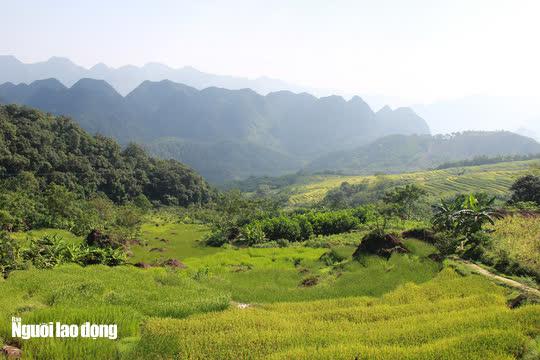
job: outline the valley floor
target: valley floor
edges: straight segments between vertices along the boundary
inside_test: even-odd
[[[507,307],[508,300],[517,296],[517,292],[509,288],[498,286],[487,277],[457,270],[449,263],[438,263],[429,257],[436,250],[430,245],[414,239],[405,240],[410,254],[394,254],[388,261],[377,257],[367,257],[360,261],[352,261],[353,246],[344,245],[327,248],[290,247],[284,248],[205,248],[198,242],[206,232],[206,227],[155,217],[143,225],[139,244],[132,245],[130,263],[149,268],[144,269],[129,265],[116,267],[64,265],[48,270],[29,269],[14,272],[5,280],[0,280],[0,342],[22,347],[24,358],[36,359],[418,359],[536,359],[540,350],[540,305],[526,304],[514,309]],[[14,314],[20,315],[25,323],[60,321],[67,323],[118,323],[119,340],[55,339],[12,340],[9,319]],[[178,260],[177,267],[147,267],[153,263],[172,259]],[[37,236],[60,231],[42,230],[38,232],[17,235],[22,242],[26,236]],[[69,241],[78,242],[80,238],[70,235]],[[352,233],[342,235],[352,238],[362,236]]]

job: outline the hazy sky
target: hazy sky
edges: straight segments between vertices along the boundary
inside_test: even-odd
[[[336,89],[346,93],[395,95],[417,102],[475,94],[498,95],[537,95],[540,82],[540,0],[378,0],[366,1],[274,0],[270,1],[246,0],[213,1],[209,0],[174,1],[170,0],[103,0],[83,1],[61,0],[2,0],[0,17],[0,54],[11,54],[26,62],[42,61],[54,55],[68,57],[75,62],[88,67],[100,62],[113,66],[129,64],[141,65],[152,60],[176,67],[191,65],[206,72],[253,77],[268,76],[311,87]]]

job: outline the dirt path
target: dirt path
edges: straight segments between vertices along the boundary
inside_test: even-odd
[[[476,273],[482,275],[502,284],[518,289],[526,293],[532,294],[540,298],[540,290],[511,279],[501,276],[495,274],[485,269],[478,265],[468,261],[459,259],[453,259],[456,261],[464,265]]]

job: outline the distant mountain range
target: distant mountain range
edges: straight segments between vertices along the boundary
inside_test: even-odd
[[[134,141],[144,143],[153,153],[166,157],[172,157],[190,165],[214,182],[252,175],[279,175],[299,168],[305,163],[329,152],[352,148],[391,134],[429,134],[429,126],[409,108],[391,109],[387,106],[376,113],[358,96],[346,101],[338,96],[319,98],[305,93],[299,94],[282,91],[263,96],[249,89],[231,90],[213,87],[201,90],[166,80],[158,82],[145,81],[124,98],[104,80],[82,79],[69,88],[55,79],[33,81],[30,85],[6,83],[0,86],[0,98],[2,102],[29,105],[52,113],[73,116],[88,132],[114,136],[123,143]]]
[[[327,170],[358,174],[369,174],[379,172],[388,172],[392,173],[432,168],[446,162],[470,159],[480,156],[492,157],[502,155],[540,154],[540,143],[531,138],[505,131],[488,132],[470,131],[445,136],[413,135],[409,136],[399,135],[388,136],[377,140],[366,146],[361,146],[351,150],[339,151],[325,155],[313,161],[305,169],[312,172]]]
[[[409,107],[392,109],[386,105],[376,112],[357,95],[347,101],[339,96],[316,97],[307,93],[273,90],[286,88],[294,90],[299,88],[281,81],[264,78],[255,80],[202,73],[192,68],[173,69],[161,64],[148,64],[142,67],[126,66],[114,70],[102,64],[86,69],[62,58],[53,58],[42,63],[24,64],[11,56],[0,56],[0,83],[0,103],[26,104],[52,113],[70,115],[87,131],[115,137],[123,144],[134,141],[141,143],[155,155],[179,160],[193,167],[209,180],[215,183],[252,176],[279,175],[305,168],[311,171],[335,170],[359,173],[406,170],[435,166],[441,163],[482,155],[530,154],[538,151],[530,139],[513,134],[502,137],[501,133],[484,133],[480,139],[468,134],[467,139],[473,142],[488,142],[490,146],[471,148],[470,144],[457,142],[453,151],[441,144],[441,138],[431,138],[429,125]],[[437,129],[457,129],[475,123],[468,113],[480,116],[475,101],[470,100],[466,113],[459,113],[460,101],[453,105],[442,103],[416,107],[427,116],[444,120],[433,122]],[[534,126],[520,128],[519,134],[534,136]],[[501,115],[494,112],[492,118],[502,124]],[[502,113],[509,118],[511,113]]]
[[[177,69],[158,63],[148,63],[141,67],[128,65],[117,68],[113,68],[101,63],[88,69],[74,63],[70,59],[59,57],[53,57],[43,62],[29,63],[23,63],[13,56],[9,55],[0,55],[0,83],[11,82],[15,84],[24,83],[29,84],[37,80],[56,78],[64,85],[70,87],[81,79],[88,78],[104,80],[111,85],[122,95],[126,95],[146,80],[153,81],[167,80],[188,85],[197,89],[202,89],[213,86],[231,89],[240,89],[249,88],[263,95],[284,89],[295,92],[302,92],[307,90],[306,88],[287,83],[283,81],[266,77],[251,79],[241,77],[227,76],[205,73],[189,66]]]
[[[120,94],[125,96],[146,80],[154,81],[167,80],[187,85],[200,90],[210,87],[217,87],[235,90],[248,88],[262,95],[283,90],[287,90],[296,93],[308,92],[317,96],[326,96],[330,94],[341,94],[350,99],[351,95],[326,89],[309,88],[289,83],[281,80],[262,77],[255,79],[218,75],[202,72],[192,67],[186,67],[175,69],[161,63],[149,63],[141,67],[130,65],[114,68],[101,63],[88,69],[74,63],[67,58],[53,57],[45,61],[33,63],[23,63],[11,55],[0,56],[0,84],[7,82],[29,84],[37,80],[56,78],[64,85],[70,87],[82,78],[88,78],[105,80]],[[540,97],[510,97],[477,95],[425,104],[407,104],[428,123],[433,134],[443,134],[467,130],[509,130],[540,140]],[[408,102],[399,97],[366,94],[362,96],[373,108],[379,108],[388,103],[398,107]]]

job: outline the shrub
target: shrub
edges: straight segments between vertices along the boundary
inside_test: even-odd
[[[246,242],[249,245],[259,244],[265,241],[265,233],[262,228],[260,222],[254,222],[256,223],[249,224],[243,227],[241,231],[242,237]]]
[[[18,269],[21,265],[20,253],[20,249],[18,243],[4,232],[0,232],[0,274],[5,277],[12,271]]]
[[[37,268],[44,269],[49,269],[65,263],[76,263],[83,266],[89,265],[100,264],[111,266],[121,265],[125,262],[126,256],[122,248],[115,248],[101,244],[102,247],[94,246],[89,246],[88,244],[76,245],[69,244],[64,241],[58,236],[45,236],[44,238],[32,239],[29,247],[22,250],[22,258],[31,263]]]
[[[306,240],[310,238],[313,234],[314,233],[312,224],[311,223],[306,215],[297,215],[294,219],[297,221],[300,227],[301,239]]]
[[[472,258],[476,258],[481,254],[482,248],[489,244],[489,238],[484,234],[490,230],[485,230],[484,226],[488,224],[494,225],[495,219],[500,218],[500,214],[491,207],[495,198],[488,199],[483,196],[476,196],[472,194],[468,196],[461,195],[449,201],[443,201],[434,207],[433,226],[435,230],[444,234],[440,241],[444,242],[437,247],[445,250],[447,254],[454,253]],[[447,247],[455,245],[453,251]]]
[[[76,256],[77,248],[76,246],[71,246],[64,242],[60,237],[55,235],[51,236],[46,236],[42,238],[32,239],[28,248],[23,250],[23,258],[31,263],[38,268],[52,268],[63,263],[72,262]]]
[[[229,242],[229,241],[228,237],[224,231],[220,230],[215,230],[210,233],[204,238],[204,242],[207,246],[216,247],[220,247]]]
[[[125,253],[121,249],[107,248],[100,248],[94,247],[84,246],[79,248],[73,260],[75,262],[79,264],[84,266],[89,265],[101,264],[109,266],[116,266],[121,265],[125,263],[126,257]]]
[[[356,228],[361,222],[348,211],[337,211],[335,212],[327,212],[313,213],[308,216],[308,218],[313,227],[314,235],[329,235],[342,233],[350,231]]]
[[[15,229],[17,226],[17,222],[15,218],[11,215],[9,211],[5,210],[0,210],[0,226],[1,230],[7,231],[11,231]]]
[[[528,175],[518,179],[511,187],[510,190],[513,192],[512,199],[513,202],[534,202],[540,205],[540,176]]]
[[[260,222],[260,226],[266,237],[270,240],[286,239],[290,241],[300,241],[302,238],[302,229],[298,221],[293,218],[289,218],[285,216],[278,217],[267,219]]]

